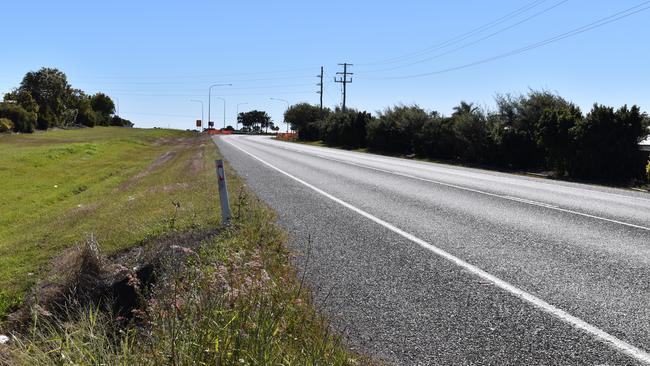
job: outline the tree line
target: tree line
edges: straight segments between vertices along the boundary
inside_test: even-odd
[[[480,108],[471,103],[461,102],[448,117],[434,111],[428,111],[416,105],[409,106],[399,105],[387,108],[374,116],[367,112],[350,109],[343,111],[339,109],[332,110],[305,103],[293,105],[285,112],[285,119],[297,133],[300,140],[310,141],[321,140],[327,145],[351,148],[363,148],[382,153],[406,155],[514,170],[552,170],[557,177],[613,183],[627,183],[647,177],[647,153],[640,151],[639,144],[649,133],[650,119],[638,106],[614,108],[597,104],[585,115],[576,105],[557,95],[546,91],[532,91],[525,95],[504,95],[496,97],[496,107],[493,111]]]
[[[42,130],[55,127],[83,126],[92,127],[97,125],[106,126],[117,126],[132,127],[133,123],[116,115],[114,101],[104,93],[98,93],[90,95],[79,89],[75,89],[68,83],[67,76],[59,70],[54,68],[41,68],[40,70],[27,73],[22,80],[20,86],[5,95],[0,105],[0,132],[11,131],[25,133],[30,133],[37,129]]]
[[[270,116],[264,111],[254,110],[246,112],[240,112],[237,117],[237,123],[242,125],[241,132],[256,132],[256,133],[264,131],[266,132],[270,129],[277,132],[279,130],[279,126],[276,126],[273,122]],[[227,126],[230,127],[232,130],[232,126]]]

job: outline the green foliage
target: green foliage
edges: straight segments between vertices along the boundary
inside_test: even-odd
[[[3,97],[6,102],[13,102],[24,108],[28,112],[38,113],[39,109],[39,106],[34,99],[29,91],[25,90],[15,90],[14,92],[8,93]]]
[[[300,103],[291,106],[284,114],[284,120],[291,125],[291,130],[296,130],[300,139],[306,141],[311,141],[318,140],[320,136],[320,129],[321,121],[325,119],[332,111],[325,107],[321,112],[320,107],[306,103]]]
[[[52,68],[43,68],[35,72],[28,72],[23,79],[18,89],[18,93],[29,93],[38,105],[39,109],[37,119],[37,128],[42,129],[46,129],[52,127],[62,126],[66,121],[64,117],[64,113],[68,106],[72,97],[72,88],[68,83],[66,75],[58,69]]]
[[[0,103],[0,118],[4,118],[9,120],[12,122],[14,131],[16,132],[29,133],[33,132],[36,125],[37,117],[36,112],[29,112],[19,105],[15,103]]]
[[[96,114],[97,124],[105,126],[112,125],[112,117],[115,112],[115,105],[111,98],[105,94],[101,93],[97,93],[90,97],[90,104],[92,109]]]
[[[366,146],[366,125],[372,121],[372,116],[366,112],[361,112],[351,109],[344,111],[337,109],[335,112],[327,116],[322,125],[321,136],[327,144],[349,148],[360,148]]]
[[[555,171],[556,175],[561,177],[566,174],[569,161],[573,153],[572,148],[572,138],[570,131],[577,123],[583,119],[582,112],[576,107],[572,105],[553,109],[546,109],[538,121],[536,134],[538,146],[544,149],[549,168],[551,168]]]
[[[455,154],[456,138],[453,126],[453,120],[450,118],[446,118],[438,114],[432,114],[430,118],[426,120],[421,129],[416,134],[415,153],[421,156],[436,159],[455,159]]]
[[[110,126],[121,127],[127,127],[132,128],[134,125],[130,120],[124,119],[116,115],[110,118]]]
[[[89,97],[82,91],[71,87],[68,83],[66,75],[58,69],[52,68],[43,68],[34,72],[28,72],[17,89],[5,95],[3,100],[16,104],[35,116],[36,120],[33,128],[28,125],[15,127],[16,130],[23,132],[33,131],[34,127],[43,130],[53,127],[60,127],[74,125],[82,125],[90,127],[97,125],[110,126],[133,126],[130,121],[119,118],[114,119],[115,105],[111,98],[101,92]],[[15,126],[19,124],[14,121]]]
[[[268,130],[273,124],[270,116],[264,111],[254,110],[246,112],[240,112],[237,118],[238,123],[242,124],[243,127],[258,132],[265,128]]]
[[[602,180],[609,182],[626,182],[641,175],[643,164],[642,156],[638,144],[647,133],[644,126],[646,115],[641,113],[637,105],[630,108],[623,106],[615,112],[613,108],[595,104],[592,110],[585,119],[581,119],[571,130],[573,154],[570,158],[568,169],[571,176],[582,179]]]
[[[368,147],[375,150],[384,151],[392,153],[413,153],[416,149],[416,143],[419,132],[431,117],[431,115],[417,105],[411,106],[401,106],[388,108],[379,114],[377,118],[370,121],[367,126],[367,139]]]
[[[650,182],[650,159],[649,159],[645,168],[646,175],[646,179],[649,184]]]
[[[455,152],[457,157],[463,161],[473,163],[490,163],[490,157],[493,146],[491,138],[489,134],[488,123],[484,113],[477,107],[470,103],[461,102],[459,106],[455,107],[451,118],[456,140]]]
[[[5,133],[13,131],[14,127],[14,125],[12,121],[6,118],[0,118],[0,133]]]

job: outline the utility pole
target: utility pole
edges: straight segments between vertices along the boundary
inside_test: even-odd
[[[320,78],[320,83],[316,84],[319,86],[320,86],[320,91],[316,92],[320,95],[320,110],[322,115],[323,107],[323,78],[324,70],[323,66],[321,66],[320,71],[320,75],[318,75],[316,76]]]
[[[342,83],[343,87],[343,98],[342,109],[345,113],[346,109],[346,92],[347,92],[346,88],[347,84],[352,82],[352,78],[348,79],[348,75],[353,75],[353,73],[351,73],[347,72],[347,67],[349,66],[353,66],[352,64],[344,63],[340,64],[338,64],[344,68],[343,72],[337,72],[338,75],[342,75],[342,77],[338,79],[335,76],[334,81],[338,83]]]

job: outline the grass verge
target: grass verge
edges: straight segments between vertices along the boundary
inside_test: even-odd
[[[91,185],[85,192],[96,190],[114,194],[98,205],[99,217],[77,218],[77,225],[87,225],[68,234],[62,228],[56,237],[61,249],[49,248],[50,257],[74,241],[65,241],[69,234],[79,243],[87,232],[110,233],[96,236],[103,253],[95,260],[105,267],[129,269],[136,252],[152,246],[171,248],[158,257],[154,275],[144,279],[128,275],[128,284],[143,301],[126,315],[105,305],[115,303],[109,296],[90,303],[80,303],[76,298],[68,299],[63,306],[53,309],[43,308],[37,301],[29,305],[29,325],[10,333],[10,343],[0,346],[0,363],[37,365],[64,364],[156,365],[161,364],[184,365],[194,364],[233,365],[325,365],[368,364],[372,361],[348,351],[311,304],[308,292],[290,264],[290,254],[283,245],[285,234],[276,226],[274,213],[249,192],[242,181],[226,165],[234,218],[230,227],[218,227],[219,217],[215,212],[216,196],[212,161],[219,155],[209,138],[174,133],[170,136],[135,138],[148,153],[144,163],[130,163],[129,173],[102,188]],[[158,202],[139,205],[138,214],[131,214],[130,199],[136,192]],[[135,227],[144,229],[130,231],[122,227],[121,215],[140,222]],[[38,277],[53,281],[66,281],[75,275],[55,278],[42,271]],[[172,146],[177,146],[175,157],[159,162]],[[65,209],[74,208],[77,202],[56,201]],[[186,174],[193,166],[199,167],[195,174]],[[206,232],[210,235],[186,235],[193,232]],[[59,216],[54,212],[45,211],[48,215]]]

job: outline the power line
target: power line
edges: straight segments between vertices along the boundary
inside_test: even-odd
[[[530,16],[520,21],[498,30],[474,41],[464,44],[460,46],[433,56],[429,57],[405,64],[378,70],[372,70],[366,71],[363,73],[370,73],[383,72],[406,68],[415,65],[440,58],[479,43],[520,25],[528,21],[546,13],[568,2],[570,0],[563,0],[553,5]]]
[[[523,47],[501,54],[466,64],[436,71],[423,73],[392,77],[372,78],[378,80],[387,80],[408,79],[436,75],[459,70],[479,65],[519,54],[562,40],[617,21],[631,16],[646,10],[650,8],[650,6],[643,7],[650,3],[650,1],[645,1],[637,5],[622,11],[569,31],[530,45]]]
[[[353,73],[349,73],[347,70],[348,65],[349,66],[353,66],[352,64],[345,63],[339,64],[339,66],[343,66],[344,70],[343,72],[337,72],[338,75],[342,75],[342,77],[338,79],[335,76],[334,81],[342,84],[343,90],[342,95],[343,99],[342,104],[342,109],[345,113],[346,108],[346,104],[347,84],[352,82],[352,78],[351,77],[348,81],[348,75],[353,75]]]
[[[412,52],[404,55],[386,59],[382,61],[372,62],[363,64],[359,64],[359,66],[375,65],[385,65],[399,62],[405,59],[415,58],[434,51],[445,48],[453,44],[461,42],[475,35],[483,32],[518,16],[540,5],[549,0],[536,0],[503,16],[467,32],[451,38],[447,40],[423,49],[418,51]]]

